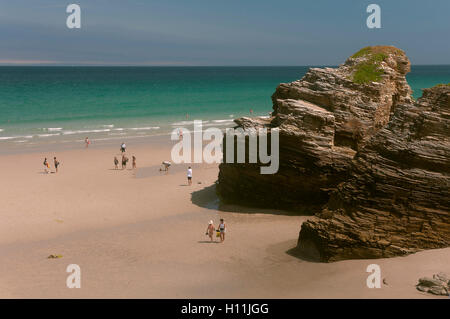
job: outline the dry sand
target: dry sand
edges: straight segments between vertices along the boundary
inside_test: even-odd
[[[190,187],[186,186],[186,165],[173,166],[167,176],[158,171],[161,162],[170,158],[170,145],[154,141],[129,146],[128,156],[137,155],[138,170],[113,170],[113,157],[118,154],[118,145],[99,147],[93,145],[87,150],[81,146],[76,149],[28,153],[0,156],[0,297],[7,298],[433,298],[414,289],[418,278],[442,271],[450,273],[450,249],[430,250],[405,257],[375,260],[355,260],[326,264],[301,260],[289,254],[289,250],[295,247],[301,223],[309,217],[292,215],[282,211],[266,211],[241,207],[219,208],[214,186],[218,172],[217,165],[194,165],[194,184]],[[209,243],[205,232],[208,221],[212,218],[216,224],[222,216],[229,227],[225,243]],[[379,264],[387,284],[378,289],[369,289],[366,285],[366,267],[373,263]],[[81,289],[66,288],[66,266],[77,263],[81,268]],[[42,162],[45,156],[52,162],[55,154],[61,163],[59,174],[43,174]],[[47,259],[50,254],[62,254],[61,259]]]

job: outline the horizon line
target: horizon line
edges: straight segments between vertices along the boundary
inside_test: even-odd
[[[283,65],[163,65],[129,64],[125,64],[121,65],[115,64],[100,64],[96,65],[90,64],[17,64],[13,63],[9,64],[4,64],[0,63],[0,67],[94,67],[143,67],[141,68],[149,67],[172,68],[195,67],[337,67],[344,63],[338,64],[323,64]],[[411,64],[411,66],[450,66],[450,63],[446,64]]]

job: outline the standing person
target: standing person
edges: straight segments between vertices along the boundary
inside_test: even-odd
[[[60,164],[60,163],[56,158],[55,156],[54,158],[54,163],[55,169],[55,173],[58,173],[58,167]]]
[[[219,229],[220,233],[220,238],[222,243],[225,239],[226,225],[224,222],[224,219],[220,219]]]
[[[187,173],[188,185],[191,186],[192,184],[192,169],[190,166],[187,171]]]
[[[114,157],[114,161],[115,169],[117,170],[118,169],[118,165],[119,161],[118,161],[117,157]]]
[[[213,241],[213,237],[215,229],[215,227],[212,220],[210,220],[208,226],[207,225],[206,236],[207,234],[210,238],[212,243]]]
[[[49,172],[49,162],[48,164],[47,158],[45,158],[43,163],[44,167],[44,170],[47,175]]]
[[[178,135],[180,140],[183,139],[183,133],[182,129],[178,129]]]
[[[121,147],[120,149],[123,154],[126,150],[126,145],[127,144],[123,143],[122,142]]]
[[[128,158],[126,156],[122,155],[122,169],[126,169],[127,164],[128,160]]]
[[[86,137],[85,140],[85,147],[88,148],[90,143],[91,143],[88,137]]]
[[[134,156],[132,156],[132,165],[133,169],[136,169],[137,168],[136,161],[136,157]]]

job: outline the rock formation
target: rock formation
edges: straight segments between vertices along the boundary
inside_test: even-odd
[[[425,249],[444,247],[450,246],[450,85],[440,85],[429,89],[425,89],[422,97],[414,104],[403,104],[397,105],[394,115],[387,126],[374,135],[362,150],[358,152],[352,162],[350,178],[338,186],[324,209],[317,215],[320,219],[309,221],[303,224],[300,233],[298,246],[301,252],[315,257],[323,261],[331,261],[353,258],[373,258],[403,255]]]
[[[450,286],[450,277],[443,273],[433,274],[433,278],[424,277],[419,279],[419,282],[416,286],[417,290],[424,292],[427,292],[432,294],[437,295],[449,296]]]
[[[450,85],[441,85],[424,91],[423,97],[414,103],[405,76],[411,66],[404,52],[396,48],[377,46],[362,49],[337,68],[310,69],[300,81],[279,85],[272,97],[274,110],[270,118],[243,118],[236,120],[237,125],[245,130],[263,127],[280,129],[280,169],[275,175],[260,175],[258,164],[221,164],[217,189],[221,200],[265,207],[287,208],[301,213],[310,212],[318,216],[302,225],[298,244],[299,252],[323,261],[357,258],[373,258],[407,254],[422,249],[450,246],[450,194],[449,190],[450,154]]]
[[[411,103],[411,90],[406,81],[405,76],[410,69],[410,63],[403,51],[393,47],[369,47],[363,49],[351,57],[338,68],[311,68],[301,80],[286,84],[280,84],[273,95],[273,115],[270,119],[252,118],[237,119],[236,123],[245,130],[262,127],[280,128],[280,167],[278,173],[268,176],[260,174],[259,165],[245,164],[221,164],[219,176],[218,192],[223,200],[265,207],[285,208],[304,212],[313,211],[328,201],[330,191],[349,177],[349,166],[357,150],[362,147],[369,137],[388,122],[391,114],[398,103]]]

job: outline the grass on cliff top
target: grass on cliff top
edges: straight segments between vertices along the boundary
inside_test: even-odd
[[[390,53],[397,54],[403,54],[403,51],[397,48],[390,46],[369,46],[360,50],[351,56],[351,58],[367,57],[367,60],[356,65],[353,71],[352,81],[359,84],[364,84],[372,82],[379,82],[382,78],[383,72],[380,67],[380,63],[386,59]]]
[[[392,54],[400,55],[404,55],[404,52],[400,49],[397,48],[393,46],[370,46],[363,48],[351,56],[351,58],[356,58],[361,57],[367,55],[378,56],[382,56],[387,57],[387,55]]]

